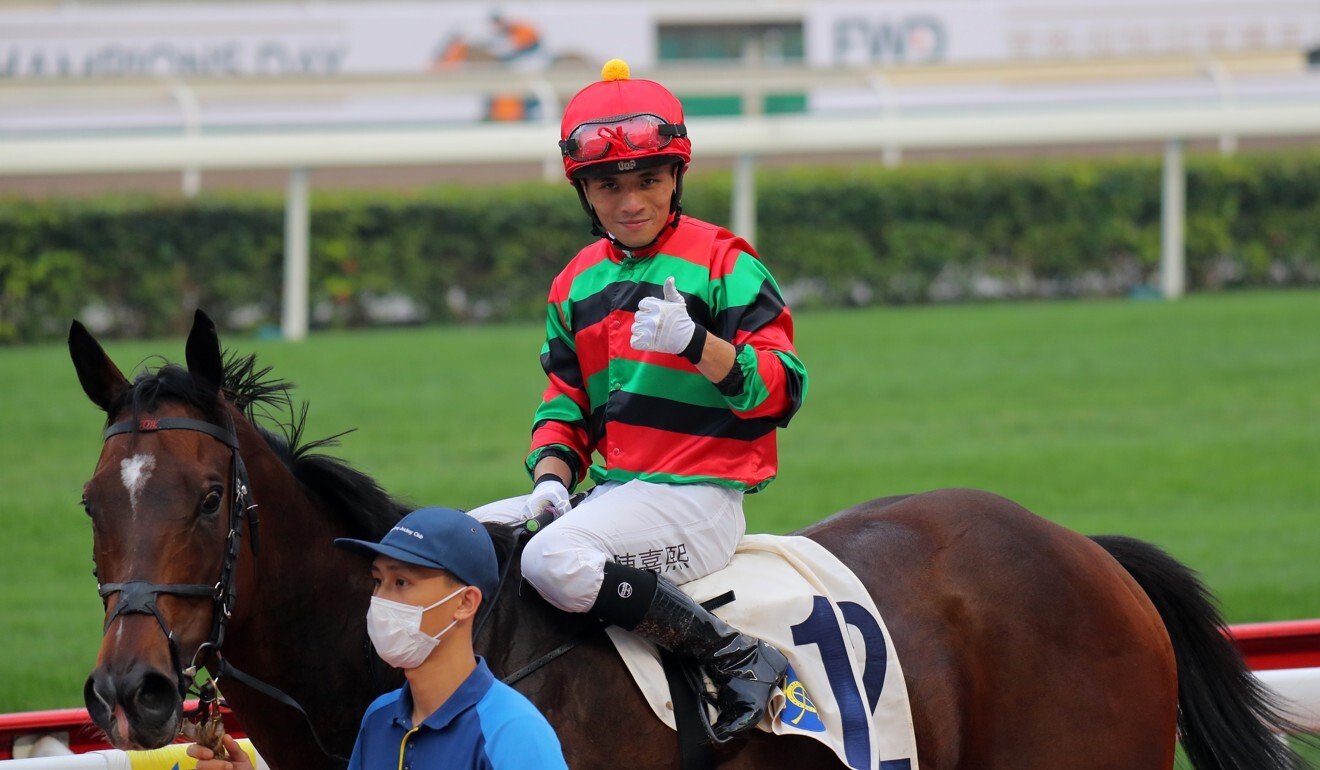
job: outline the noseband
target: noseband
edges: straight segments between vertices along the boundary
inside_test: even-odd
[[[143,418],[115,423],[104,430],[103,441],[124,433],[150,433],[165,430],[185,430],[207,434],[227,445],[231,453],[229,485],[233,491],[229,527],[219,579],[215,584],[160,584],[139,580],[101,584],[98,591],[105,602],[112,594],[119,593],[119,600],[105,622],[104,633],[119,615],[144,614],[154,616],[169,642],[172,661],[181,699],[185,697],[199,669],[212,656],[219,656],[236,597],[235,570],[241,547],[243,521],[248,520],[254,556],[259,549],[257,504],[250,502],[247,472],[240,455],[232,420],[226,415],[227,426],[223,428],[204,421],[188,418]],[[212,628],[208,640],[199,646],[188,668],[182,667],[177,640],[155,604],[159,594],[212,598],[214,605]]]

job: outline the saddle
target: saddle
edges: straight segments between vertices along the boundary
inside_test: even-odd
[[[807,537],[751,535],[741,540],[727,568],[681,586],[683,591],[738,630],[771,643],[788,657],[791,666],[785,683],[772,694],[767,716],[757,728],[766,732],[807,736],[828,745],[847,767],[886,770],[910,770],[917,766],[916,743],[907,691],[897,653],[872,598],[856,576],[830,552]],[[604,628],[657,718],[679,733],[684,770],[715,766],[710,738],[712,688],[696,664],[674,656],[620,627]],[[511,684],[537,670],[600,631],[601,625],[594,624],[503,680]],[[502,584],[526,539],[554,520],[547,513],[520,525],[515,549],[505,563]]]

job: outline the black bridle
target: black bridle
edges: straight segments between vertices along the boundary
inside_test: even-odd
[[[103,441],[125,433],[148,433],[166,430],[185,430],[204,433],[228,445],[231,454],[229,486],[233,494],[224,554],[218,581],[213,584],[161,584],[138,580],[100,584],[99,593],[106,603],[112,594],[119,593],[119,600],[106,619],[103,634],[120,615],[145,614],[153,616],[168,640],[180,698],[184,698],[194,684],[197,672],[212,656],[219,657],[237,594],[234,578],[241,547],[243,521],[248,520],[254,557],[259,550],[257,505],[251,502],[246,468],[241,458],[232,420],[226,415],[227,426],[223,428],[205,421],[188,418],[140,418],[112,424],[104,431]],[[159,594],[213,598],[213,621],[209,638],[198,647],[188,667],[183,668],[177,640],[156,605]]]
[[[329,750],[325,745],[305,709],[295,700],[277,688],[236,668],[221,653],[237,593],[234,581],[241,548],[243,521],[248,521],[253,556],[259,553],[259,520],[256,503],[252,502],[247,471],[241,456],[232,418],[226,414],[226,427],[191,418],[140,418],[113,424],[104,431],[103,441],[124,433],[149,433],[164,430],[187,430],[206,434],[224,443],[231,451],[229,486],[233,493],[229,525],[219,579],[215,584],[160,584],[139,580],[102,584],[98,590],[105,602],[111,594],[119,593],[120,599],[105,621],[104,634],[118,616],[125,614],[146,614],[154,616],[170,645],[172,662],[181,699],[195,686],[198,670],[214,659],[215,665],[207,668],[212,678],[200,689],[202,700],[194,716],[206,717],[210,695],[216,691],[214,684],[228,676],[253,689],[298,711],[303,717],[318,748],[328,757],[347,764],[348,759]],[[156,606],[156,598],[161,594],[213,598],[213,626],[208,639],[200,645],[187,668],[182,666],[177,640]]]

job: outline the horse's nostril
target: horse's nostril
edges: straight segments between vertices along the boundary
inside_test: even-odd
[[[155,673],[147,673],[142,676],[141,684],[133,696],[134,710],[144,718],[162,721],[175,711],[178,705],[178,694],[172,681],[165,676]]]
[[[114,688],[113,681],[108,677],[99,677],[94,674],[86,680],[84,687],[84,701],[90,715],[95,723],[103,729],[107,728],[113,710],[114,694]]]

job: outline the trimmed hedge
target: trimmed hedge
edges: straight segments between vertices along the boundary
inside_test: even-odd
[[[759,176],[759,250],[796,306],[1120,294],[1151,284],[1159,259],[1160,168],[1158,158],[913,165],[899,169],[763,170]],[[86,200],[0,200],[0,342],[28,341],[61,336],[75,315],[104,335],[135,336],[184,333],[194,307],[206,307],[226,328],[248,329],[279,322],[284,203],[277,194],[208,194],[192,201],[138,195]],[[565,185],[526,184],[483,188],[445,187],[418,192],[314,193],[311,238],[313,323],[322,327],[539,317],[550,278],[590,238],[575,195]],[[1320,150],[1189,158],[1186,240],[1189,286],[1209,290],[1240,286],[1320,284]],[[691,174],[686,185],[685,209],[696,216],[723,223],[731,206],[728,174]]]

